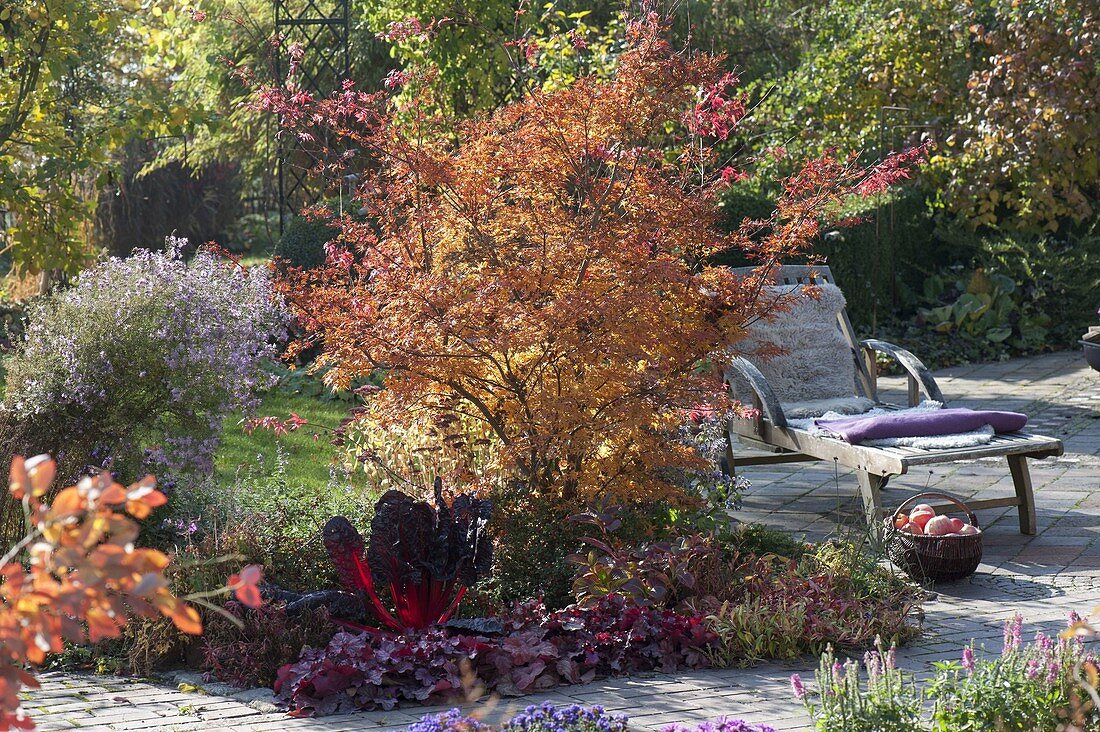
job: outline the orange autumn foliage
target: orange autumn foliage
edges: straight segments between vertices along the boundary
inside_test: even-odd
[[[0,730],[34,728],[31,720],[20,708],[18,693],[22,687],[37,688],[37,682],[25,666],[42,664],[48,654],[62,651],[64,641],[79,643],[117,637],[129,617],[167,617],[183,633],[198,634],[203,630],[197,610],[170,591],[163,573],[170,558],[158,550],[134,547],[140,528],[134,519],[143,519],[167,500],[155,487],[152,475],[127,487],[116,483],[107,471],[59,491],[49,506],[44,501],[56,476],[56,463],[46,455],[25,460],[17,455],[11,464],[10,495],[23,506],[29,533],[0,560]],[[229,589],[254,600],[257,569],[248,567],[232,579]]]
[[[560,91],[538,92],[454,130],[440,130],[415,104],[396,110],[384,95],[358,92],[350,85],[329,99],[314,100],[294,86],[261,90],[261,107],[278,114],[288,134],[310,143],[334,137],[358,155],[372,157],[358,196],[366,221],[345,216],[324,268],[288,276],[283,287],[302,324],[323,347],[319,362],[338,385],[383,368],[386,387],[371,398],[370,417],[385,422],[405,421],[412,410],[471,417],[487,425],[497,441],[499,464],[541,496],[654,498],[675,492],[663,469],[701,467],[698,453],[673,438],[688,410],[701,403],[729,409],[716,367],[748,323],[765,315],[770,304],[759,292],[776,264],[807,253],[822,221],[846,196],[903,168],[872,169],[825,156],[788,181],[771,220],[746,222],[735,233],[722,232],[717,196],[732,169],[722,168],[701,135],[724,136],[745,111],[719,58],[674,51],[663,38],[660,20],[652,15],[631,25],[617,71],[611,79],[582,78]],[[755,276],[739,280],[726,268],[707,265],[709,256],[742,250],[759,266]]]

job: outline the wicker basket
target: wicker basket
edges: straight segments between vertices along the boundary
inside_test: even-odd
[[[895,528],[895,520],[907,507],[928,498],[941,498],[955,504],[973,526],[978,527],[977,518],[967,506],[956,498],[942,493],[928,492],[913,496],[901,504],[891,517],[887,518],[884,537],[888,555],[892,561],[916,579],[937,582],[948,582],[958,580],[973,574],[981,560],[983,550],[981,533],[961,536],[932,536],[912,534]]]

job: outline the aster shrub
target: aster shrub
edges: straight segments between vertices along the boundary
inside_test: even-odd
[[[126,259],[111,258],[81,273],[74,285],[32,306],[26,338],[8,364],[4,411],[19,427],[9,441],[52,442],[44,445],[8,445],[12,448],[63,449],[66,469],[78,469],[92,461],[97,467],[134,470],[144,468],[172,475],[211,473],[224,418],[233,411],[254,407],[256,390],[271,377],[259,368],[263,360],[274,356],[285,323],[279,300],[273,296],[265,269],[243,269],[203,249],[187,262],[181,254],[187,241],[169,238],[166,252],[138,251]],[[62,434],[59,425],[78,426]]]

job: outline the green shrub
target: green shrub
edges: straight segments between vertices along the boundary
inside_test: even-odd
[[[926,299],[943,301],[946,293],[946,303],[935,307],[920,309],[920,320],[935,331],[971,340],[984,340],[994,344],[1003,344],[1015,352],[1026,353],[1041,350],[1046,342],[1051,322],[1050,316],[1034,307],[1034,301],[1021,296],[1022,289],[1011,278],[996,272],[987,272],[980,268],[955,282],[953,287],[948,287],[940,276],[927,278],[925,285]]]
[[[1095,319],[1095,313],[1100,304],[1100,232],[1100,217],[1089,228],[1053,236],[1037,237],[1019,236],[984,239],[975,263],[990,273],[1002,274],[1016,284],[1015,298],[1017,314],[1010,319],[1016,337],[1020,337],[1022,327],[1030,321],[1045,320],[1049,332],[1040,345],[1054,348],[1071,346]]]
[[[587,527],[567,521],[576,508],[560,505],[516,486],[499,490],[493,495],[494,511],[490,526],[495,538],[495,562],[492,575],[479,589],[498,607],[540,595],[549,609],[561,608],[573,602],[571,587],[573,571],[566,558],[579,548]]]
[[[826,232],[815,245],[815,253],[823,257],[846,296],[848,314],[857,328],[872,330],[895,313],[912,313],[925,277],[954,262],[958,254],[951,245],[937,238],[933,219],[926,200],[927,193],[918,186],[908,186],[880,197],[879,201],[860,201],[860,207],[849,210],[848,215],[858,220],[854,225]]]
[[[812,546],[796,539],[786,532],[757,523],[739,523],[734,526],[723,540],[728,546],[745,555],[762,556],[772,554],[795,560],[800,559]]]
[[[976,235],[955,225],[938,228],[937,239],[952,248],[955,266],[944,265],[926,277],[917,297],[918,312],[912,316],[898,315],[882,325],[875,334],[911,349],[932,369],[967,362],[1002,360],[1006,358],[1072,346],[1089,325],[1094,324],[1100,286],[1100,237],[1093,226],[1054,236]]]
[[[324,216],[324,207],[319,207],[314,213],[295,215],[288,223],[274,252],[274,256],[283,259],[287,266],[305,269],[312,269],[323,265],[326,258],[325,245],[339,234],[340,229],[330,222],[333,212],[332,208],[328,207],[328,216]]]
[[[566,607],[575,600],[572,588],[577,569],[568,557],[584,548],[582,538],[606,536],[594,523],[611,522],[617,546],[632,547],[649,540],[665,538],[670,522],[670,507],[663,503],[633,504],[629,506],[580,506],[537,495],[518,484],[496,489],[492,495],[494,506],[490,529],[495,538],[493,575],[479,589],[486,607],[504,607],[514,602],[540,597],[549,609]],[[594,520],[579,520],[583,515]]]

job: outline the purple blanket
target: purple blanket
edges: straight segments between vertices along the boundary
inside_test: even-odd
[[[1019,413],[1000,411],[977,411],[965,408],[949,408],[929,411],[905,412],[870,417],[827,420],[815,419],[815,425],[852,444],[856,444],[870,440],[888,438],[932,436],[970,432],[987,425],[992,426],[997,433],[1019,431],[1027,423],[1027,416]]]

